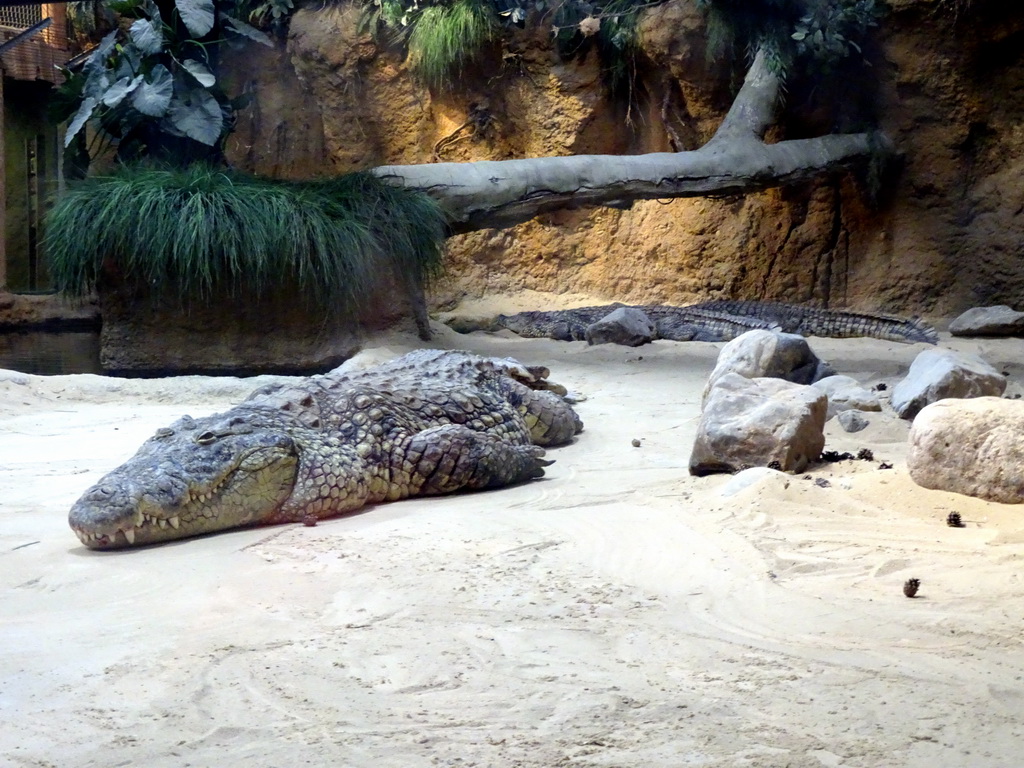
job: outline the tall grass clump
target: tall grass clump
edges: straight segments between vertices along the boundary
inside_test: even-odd
[[[104,268],[113,267],[127,279],[144,282],[157,294],[204,299],[220,295],[265,295],[282,285],[293,286],[312,301],[344,314],[356,313],[381,281],[395,278],[406,287],[411,281],[423,285],[439,272],[445,231],[444,215],[434,200],[422,193],[385,184],[370,174],[358,173],[321,181],[291,182],[254,177],[206,166],[193,166],[179,171],[144,167],[124,168],[108,176],[90,178],[74,184],[48,214],[45,245],[53,279],[58,289],[76,296],[89,291],[100,281]]]
[[[452,82],[458,79],[464,69],[498,34],[498,24],[491,8],[479,0],[457,0],[449,5],[434,5],[424,8],[418,16],[408,38],[408,56],[413,72],[429,86],[437,88],[451,89]]]

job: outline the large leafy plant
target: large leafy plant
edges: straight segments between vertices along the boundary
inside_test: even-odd
[[[48,214],[45,246],[55,287],[74,296],[90,292],[106,275],[116,274],[125,281],[144,284],[154,293],[186,301],[228,295],[269,295],[290,284],[311,302],[341,314],[356,312],[377,287],[391,278],[422,286],[440,271],[446,222],[439,204],[424,193],[388,184],[370,174],[356,173],[323,180],[298,182],[257,177],[196,162],[186,168],[170,169],[141,165],[123,165],[107,176],[94,176],[71,185]]]
[[[880,0],[697,0],[697,4],[708,13],[708,53],[712,58],[739,61],[759,49],[764,51],[773,70],[785,74],[800,66],[826,77],[842,61],[861,51],[861,44],[876,24],[884,9]]]
[[[221,43],[249,39],[271,46],[272,42],[264,33],[235,17],[235,0],[140,0],[119,3],[124,25],[106,35],[77,72],[69,72],[58,102],[65,112],[57,116],[70,120],[64,145],[78,150],[80,164],[101,149],[95,141],[115,143],[118,160],[126,161],[145,156],[180,165],[200,159],[218,159],[241,101],[230,98],[221,88],[215,71]],[[86,126],[91,122],[97,129],[91,148],[86,146]]]

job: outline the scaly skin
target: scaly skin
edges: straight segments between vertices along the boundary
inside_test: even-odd
[[[695,308],[776,323],[783,332],[803,335],[841,338],[856,337],[866,337],[900,342],[937,344],[938,337],[934,329],[920,319],[873,312],[859,312],[816,308],[771,301],[725,301],[707,302],[693,306]]]
[[[134,457],[89,489],[69,512],[69,524],[87,548],[108,549],[159,542],[244,526],[338,516],[368,504],[413,496],[502,486],[544,475],[543,446],[565,444],[583,428],[572,408],[550,390],[546,369],[527,368],[512,360],[485,358],[465,353],[422,350],[370,370],[351,374],[330,373],[293,384],[264,386],[229,412],[198,419],[184,417],[147,440]]]
[[[809,336],[844,337],[869,337],[908,343],[920,342],[937,344],[937,335],[931,327],[919,320],[883,314],[820,309],[769,301],[713,301],[685,307],[665,305],[636,305],[655,325],[657,338],[678,341],[728,341],[752,329],[777,330]],[[499,315],[487,329],[505,328],[525,337],[553,338],[559,340],[583,340],[588,327],[624,304],[611,304],[564,310],[523,312],[513,315]],[[463,331],[473,330],[462,326]]]
[[[658,338],[677,341],[712,341],[727,340],[753,329],[777,329],[776,324],[756,318],[735,316],[726,313],[686,307],[675,307],[664,305],[638,305],[633,308],[643,311],[655,325]],[[585,339],[587,327],[603,318],[616,309],[627,305],[613,304],[552,311],[527,311],[512,315],[499,315],[495,321],[496,327],[505,328],[525,337],[542,338],[570,341]]]

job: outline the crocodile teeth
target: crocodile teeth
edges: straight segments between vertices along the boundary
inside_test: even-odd
[[[166,519],[161,518],[157,520],[159,527],[162,529],[166,528],[168,524]]]
[[[127,529],[122,532],[129,544],[134,544],[135,540],[135,529]]]
[[[170,524],[174,529],[178,529],[180,524],[180,519],[177,515],[169,519]]]

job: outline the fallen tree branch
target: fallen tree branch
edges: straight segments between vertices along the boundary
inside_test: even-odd
[[[464,163],[441,163],[421,165],[383,166],[371,171],[387,182],[423,190],[439,200],[450,216],[453,234],[488,228],[508,227],[553,210],[603,205],[624,208],[636,200],[661,198],[735,195],[796,183],[866,164],[875,156],[893,152],[892,143],[881,133],[833,134],[815,138],[764,144],[762,137],[775,118],[781,83],[758,52],[741,89],[715,136],[700,149],[686,152],[618,156],[610,155],[585,155]]]

